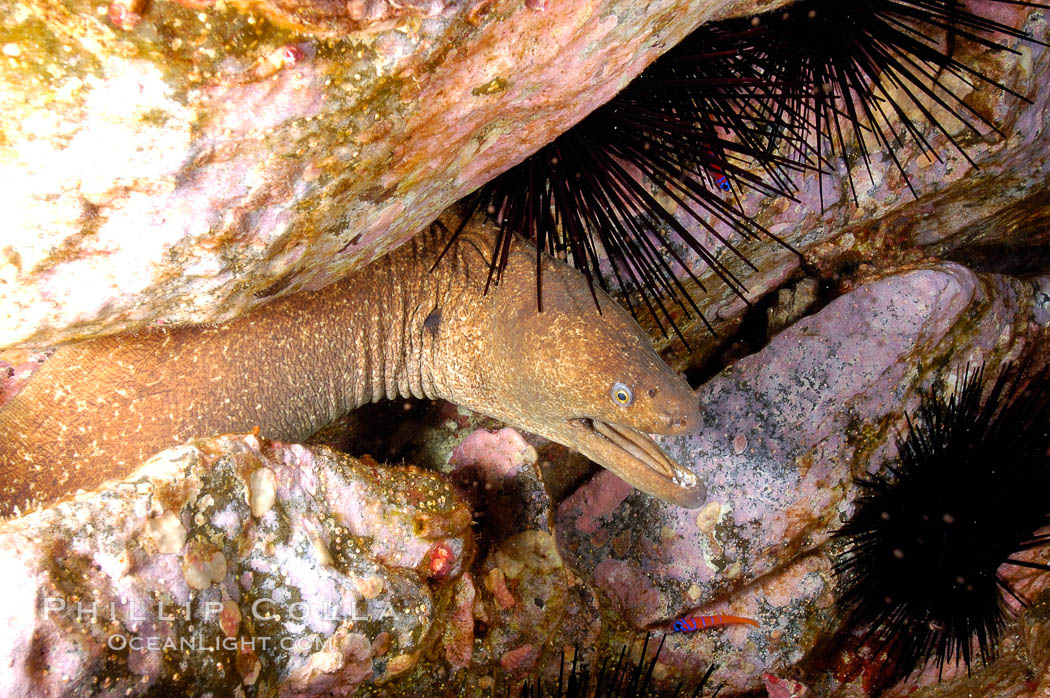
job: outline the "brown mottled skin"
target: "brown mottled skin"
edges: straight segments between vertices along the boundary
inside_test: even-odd
[[[543,258],[543,313],[536,312],[534,250],[517,240],[502,284],[483,294],[491,236],[473,233],[460,239],[433,273],[427,271],[449,235],[437,225],[389,255],[320,291],[296,294],[219,326],[164,328],[89,340],[60,348],[0,412],[0,512],[5,515],[131,474],[149,455],[194,437],[259,429],[268,438],[298,442],[343,413],[373,401],[408,396],[446,399],[576,449],[646,492],[684,507],[698,507],[704,500],[705,488],[692,473],[673,463],[645,433],[678,434],[694,430],[699,424],[698,400],[685,382],[662,362],[635,320],[604,294],[598,314],[583,276],[560,261]],[[630,387],[634,399],[627,407],[615,403],[610,391],[616,382]]]

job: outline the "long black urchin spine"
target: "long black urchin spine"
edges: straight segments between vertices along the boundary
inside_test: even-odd
[[[545,686],[542,681],[526,680],[522,688],[521,697],[526,698],[631,698],[650,697],[657,698],[661,696],[701,698],[707,685],[718,665],[712,663],[690,693],[682,693],[685,684],[680,683],[672,689],[658,689],[653,682],[653,674],[667,635],[662,637],[650,660],[646,660],[650,637],[646,632],[637,663],[631,660],[627,645],[623,646],[617,654],[615,662],[610,663],[610,656],[603,657],[592,686],[590,669],[587,665],[579,662],[579,648],[575,652],[569,673],[566,678],[564,655],[561,660],[558,682],[552,687]],[[714,698],[722,691],[720,686],[707,698]]]
[[[955,57],[956,50],[963,42],[996,51],[1006,50],[992,37],[996,35],[1042,43],[1024,32],[970,10],[957,0],[806,0],[753,19],[752,25],[763,29],[759,58],[765,73],[778,84],[777,98],[769,102],[789,133],[806,134],[814,149],[797,151],[802,158],[814,156],[824,164],[846,156],[847,144],[854,143],[871,177],[869,139],[890,158],[913,194],[917,196],[905,163],[896,156],[906,134],[929,160],[941,157],[925,134],[924,123],[939,131],[971,165],[975,165],[951,127],[958,124],[979,137],[983,128],[1003,135],[993,121],[965,102],[965,92],[985,84],[1028,102],[1024,96]],[[990,0],[990,4],[1046,8],[1046,4]],[[847,176],[854,201],[858,190],[851,174]],[[937,111],[951,118],[944,124]],[[954,77],[962,87],[956,87],[948,77]],[[917,110],[919,119],[909,115]]]

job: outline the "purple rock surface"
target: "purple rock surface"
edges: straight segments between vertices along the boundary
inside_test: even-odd
[[[903,412],[917,405],[918,390],[937,380],[954,381],[959,368],[986,361],[990,370],[1027,348],[1040,352],[1047,340],[1047,277],[1021,281],[998,275],[978,275],[954,263],[921,267],[860,286],[782,332],[764,350],[740,360],[698,390],[705,427],[696,435],[660,439],[668,453],[693,469],[708,483],[708,503],[696,512],[668,506],[631,490],[611,473],[601,473],[561,503],[558,512],[559,543],[567,560],[633,628],[670,628],[670,622],[686,614],[726,613],[759,619],[761,628],[741,626],[714,633],[721,638],[671,641],[672,656],[692,645],[698,656],[730,661],[719,677],[740,691],[758,689],[761,673],[785,671],[812,649],[829,628],[832,585],[824,545],[856,494],[853,478],[878,469],[893,455]]]

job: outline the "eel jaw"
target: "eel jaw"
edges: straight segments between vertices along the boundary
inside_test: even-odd
[[[670,503],[689,509],[699,508],[706,500],[706,488],[696,475],[675,462],[645,433],[626,426],[610,424],[593,418],[579,418],[568,420],[574,437],[571,445],[593,461],[610,470],[634,487]]]

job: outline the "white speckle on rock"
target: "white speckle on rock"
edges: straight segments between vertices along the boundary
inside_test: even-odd
[[[217,550],[200,547],[193,547],[184,557],[182,567],[184,577],[188,585],[193,589],[202,590],[207,588],[213,583],[221,582],[225,577],[227,572],[227,563],[223,554]]]
[[[536,463],[538,459],[538,454],[535,448],[531,444],[522,452],[522,458],[523,462],[532,465]]]
[[[169,510],[158,517],[149,519],[146,524],[146,533],[155,543],[159,552],[163,554],[173,554],[179,552],[185,544],[186,538],[186,531],[177,516]]]
[[[383,579],[375,575],[370,575],[363,578],[356,578],[354,581],[354,588],[366,599],[373,599],[377,597],[384,587]]]
[[[719,502],[715,501],[711,501],[704,506],[697,515],[696,520],[697,526],[702,533],[710,533],[718,521],[721,515],[721,506]]]
[[[261,467],[252,472],[249,483],[249,497],[248,501],[253,515],[258,518],[266,514],[272,507],[276,498],[276,478],[274,472],[266,467]]]
[[[319,564],[331,566],[334,562],[330,552],[325,542],[320,535],[313,533],[310,537]]]

